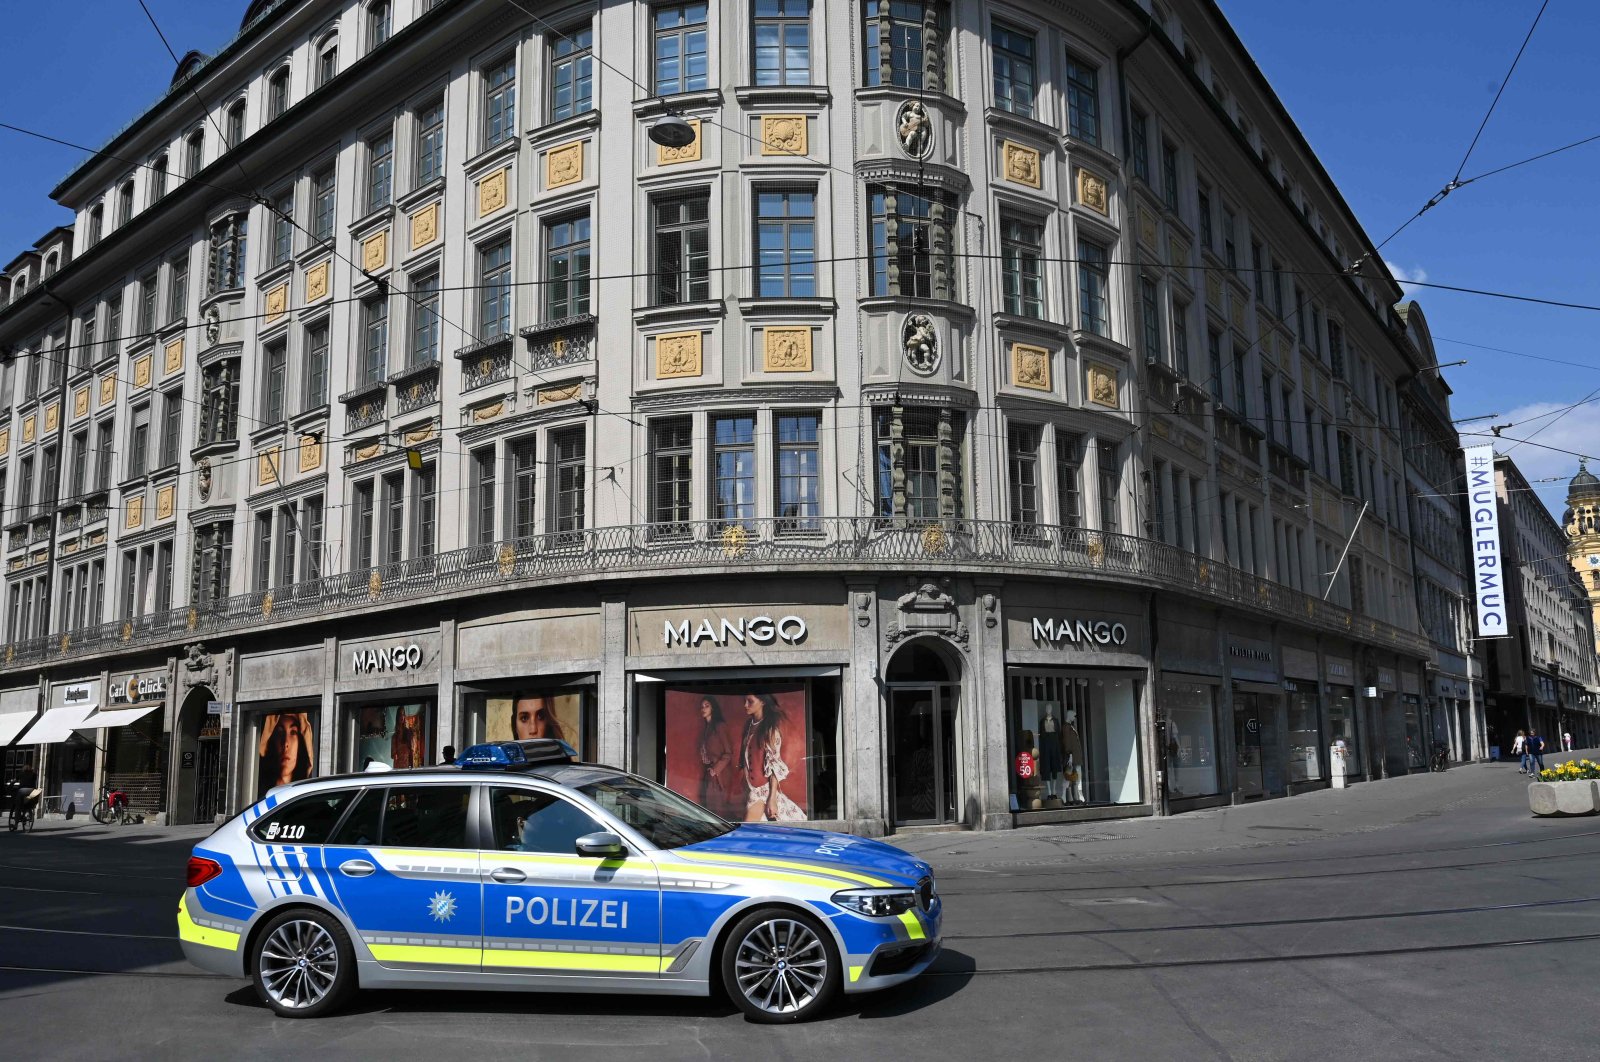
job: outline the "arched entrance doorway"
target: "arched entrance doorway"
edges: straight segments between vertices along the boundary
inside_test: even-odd
[[[192,687],[181,703],[175,728],[178,778],[174,791],[171,820],[175,823],[208,823],[225,810],[225,732],[221,729],[222,716],[207,713],[207,705],[215,696],[208,686]]]
[[[961,664],[958,656],[932,638],[920,638],[901,647],[890,660],[884,674],[888,697],[889,779],[889,818],[896,826],[933,825],[959,822],[958,759],[956,718],[959,707]]]

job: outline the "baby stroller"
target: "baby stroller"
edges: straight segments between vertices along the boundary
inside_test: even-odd
[[[42,796],[42,789],[38,788],[24,789],[21,784],[13,782],[8,787],[9,805],[8,830],[14,832],[20,829],[25,832],[31,831],[34,827],[37,809]]]

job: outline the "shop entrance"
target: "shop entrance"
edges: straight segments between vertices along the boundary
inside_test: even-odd
[[[210,715],[206,709],[214,694],[204,686],[192,688],[181,704],[175,729],[178,748],[178,774],[173,806],[175,823],[210,823],[218,813],[224,813],[224,789],[226,778],[222,743],[224,739],[220,715]]]
[[[955,723],[960,690],[955,673],[943,653],[926,644],[914,643],[895,653],[885,674],[888,691],[890,814],[895,825],[935,825],[958,821],[956,734]]]

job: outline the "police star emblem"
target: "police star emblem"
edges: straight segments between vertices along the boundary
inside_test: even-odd
[[[428,899],[428,912],[431,918],[441,923],[446,922],[453,918],[457,907],[455,898],[449,892],[439,891]]]

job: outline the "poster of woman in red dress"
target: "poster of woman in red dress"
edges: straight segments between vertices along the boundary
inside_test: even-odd
[[[668,688],[665,692],[666,783],[668,787],[732,821],[803,821],[810,817],[808,753],[809,704],[804,684],[754,683],[746,687]]]

